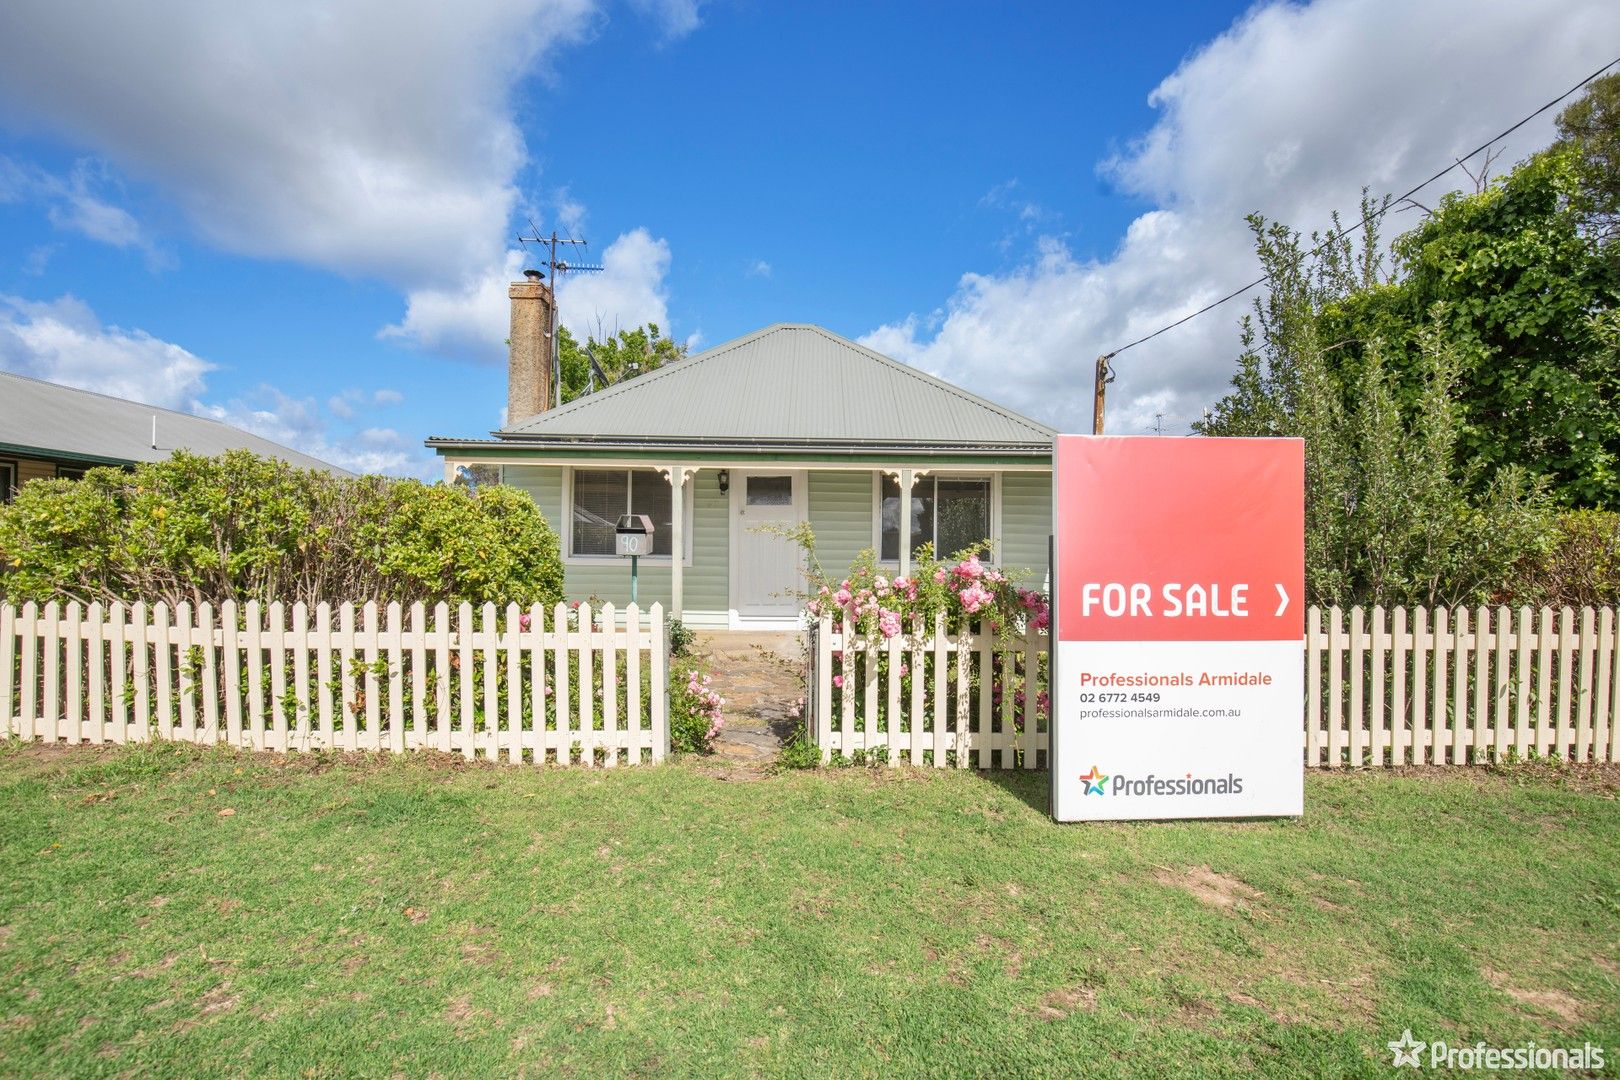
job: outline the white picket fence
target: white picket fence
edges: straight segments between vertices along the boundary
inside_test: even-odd
[[[1314,767],[1479,764],[1537,757],[1579,762],[1620,761],[1620,653],[1617,649],[1615,608],[1541,608],[1415,609],[1352,608],[1349,612],[1311,607],[1307,613],[1307,682],[1305,763]]]
[[[1620,761],[1620,645],[1615,608],[1407,609],[1312,607],[1307,611],[1304,764],[1312,768],[1482,764],[1535,757],[1573,762]],[[816,626],[810,680],[810,728],[825,762],[835,755],[892,763],[983,768],[1045,767],[1048,742],[1045,702],[1047,635],[1030,633],[1004,646],[990,633],[945,634],[943,623],[874,642],[823,615]]]
[[[0,737],[68,743],[125,743],[162,739],[275,751],[332,749],[403,752],[428,748],[487,759],[604,767],[663,760],[669,751],[666,625],[661,604],[648,610],[557,606],[553,609],[482,606],[355,605],[237,604],[227,601],[216,614],[211,605],[120,604],[0,606]]]
[[[886,763],[984,769],[1045,767],[1049,736],[1046,729],[1047,634],[1032,631],[1003,642],[989,632],[947,634],[942,614],[931,628],[918,621],[905,633],[876,642],[851,631],[844,621],[823,614],[814,628],[810,685],[811,732],[825,762],[834,756]]]

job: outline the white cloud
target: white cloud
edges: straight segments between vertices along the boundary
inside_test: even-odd
[[[668,243],[640,227],[615,239],[602,253],[603,272],[564,275],[559,300],[561,322],[577,337],[654,322],[668,331],[667,278],[671,257]],[[508,251],[501,266],[470,276],[453,288],[413,290],[402,322],[385,328],[381,334],[432,350],[494,363],[505,361],[509,322],[508,283],[521,279],[522,268],[536,264],[532,253]]]
[[[183,409],[205,387],[205,374],[215,366],[179,346],[158,339],[141,330],[127,331],[115,326],[104,326],[88,305],[69,294],[51,302],[33,302],[10,296],[0,296],[0,367],[26,375],[168,408]]]
[[[354,472],[435,478],[434,458],[419,443],[390,428],[374,426],[337,433],[312,398],[292,398],[273,386],[262,385],[246,396],[215,404],[195,403],[192,411],[257,434]]]
[[[17,0],[0,6],[0,105],[12,127],[64,135],[170,195],[206,240],[227,251],[293,260],[342,272],[372,275],[407,288],[450,285],[499,261],[517,194],[514,179],[527,160],[523,138],[511,116],[509,97],[519,78],[541,67],[554,48],[587,37],[598,20],[591,0],[512,4],[506,0],[358,0],[338,5],[302,0],[248,6],[161,0],[135,5],[108,0],[63,4],[48,0]],[[73,223],[116,236],[123,223],[85,209]]]
[[[71,295],[49,302],[35,302],[0,294],[0,369],[127,399],[222,420],[352,471],[415,475],[430,479],[434,474],[433,458],[416,442],[391,429],[365,423],[364,408],[396,404],[403,396],[386,387],[365,395],[355,391],[331,398],[324,413],[311,398],[293,398],[266,384],[245,397],[222,402],[207,402],[207,374],[216,366],[181,347],[141,331],[104,325],[89,306]],[[357,423],[334,424],[333,419]]]
[[[1461,0],[1409,5],[1399,0],[1320,0],[1307,6],[1277,4],[1254,9],[1168,76],[1150,97],[1161,117],[1146,135],[1102,167],[1123,189],[1157,204],[1133,222],[1116,250],[1097,261],[1077,259],[1061,238],[1045,234],[1022,265],[1006,273],[966,273],[940,310],[878,327],[863,342],[1071,430],[1089,430],[1092,368],[1098,355],[1206,304],[1257,274],[1243,215],[1257,210],[1307,231],[1327,227],[1330,210],[1352,211],[1364,183],[1377,192],[1403,189],[1524,115],[1606,60],[1620,33],[1620,7],[1591,0],[1557,0],[1537,5],[1480,5]],[[1109,400],[1109,430],[1123,434],[1151,430],[1156,412],[1164,412],[1166,430],[1181,431],[1224,391],[1237,349],[1235,325],[1244,308],[1234,303],[1120,356]],[[1545,144],[1552,131],[1550,113],[1519,131],[1507,144],[1504,165]],[[986,205],[1008,205],[1016,185],[1003,185],[986,196]],[[1410,216],[1391,219],[1390,232],[1410,227]]]
[[[701,10],[706,0],[631,0],[633,7],[659,24],[667,42],[687,36],[701,26]]]
[[[667,276],[672,256],[666,239],[654,238],[646,228],[638,228],[619,236],[602,252],[602,272],[565,275],[559,289],[559,314],[561,322],[576,336],[626,329],[651,322],[669,330]]]
[[[506,251],[502,261],[491,269],[469,273],[453,286],[416,289],[408,294],[405,314],[399,323],[381,329],[380,337],[397,339],[421,348],[489,363],[504,361],[509,320],[508,283],[521,279],[521,271],[528,263],[523,251]]]
[[[763,259],[756,259],[749,266],[746,272],[749,277],[769,278],[773,276],[773,266],[767,261]]]
[[[157,249],[133,215],[103,197],[96,189],[113,181],[104,164],[90,159],[79,159],[67,176],[59,176],[33,165],[0,156],[0,201],[37,201],[45,204],[48,219],[56,228],[77,232],[93,240],[120,248],[139,248],[156,258]]]

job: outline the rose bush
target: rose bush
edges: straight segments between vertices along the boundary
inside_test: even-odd
[[[1009,723],[1016,733],[1040,728],[1049,712],[1044,661],[1036,671],[1026,671],[1026,657],[1034,654],[1006,647],[1026,631],[1045,632],[1050,625],[1050,601],[1043,591],[1020,586],[1016,576],[983,561],[984,544],[939,559],[927,544],[918,550],[910,575],[897,575],[879,563],[873,551],[863,551],[845,575],[834,577],[823,572],[814,556],[814,537],[805,533],[796,536],[807,552],[811,574],[804,605],[812,618],[826,615],[847,625],[850,636],[876,643],[907,635],[906,648],[893,671],[899,682],[900,715],[890,716],[887,693],[877,695],[876,730],[897,736],[912,729],[907,710],[915,687],[926,715],[931,715],[936,688],[943,688],[946,723],[954,723],[958,715],[977,716],[983,695],[989,694],[993,724]],[[969,661],[953,650],[940,672],[932,649],[913,651],[914,642],[929,642],[940,625],[948,636],[968,632],[992,634],[999,642],[987,686],[982,686],[979,664]],[[836,691],[843,691],[846,679],[863,680],[870,664],[881,686],[887,686],[892,663],[887,651],[860,650],[846,657],[842,650],[834,650],[831,681]],[[783,761],[808,766],[820,760],[806,731],[792,743]],[[852,760],[873,765],[891,758],[889,750],[858,751]],[[843,693],[832,694],[832,725],[842,723]]]
[[[877,563],[874,552],[865,551],[840,580],[814,580],[805,605],[812,617],[824,614],[848,619],[854,633],[887,640],[920,623],[923,633],[931,633],[937,617],[943,615],[947,633],[957,633],[976,623],[1001,638],[1027,630],[1045,631],[1050,621],[1050,602],[1042,591],[1020,587],[1012,576],[982,560],[978,549],[966,549],[942,560],[935,558],[931,546],[925,544],[916,554],[911,575],[891,575]]]
[[[674,751],[686,753],[708,753],[724,726],[723,711],[725,699],[711,687],[712,677],[696,662],[688,662],[677,666],[671,673],[670,712],[670,744]]]

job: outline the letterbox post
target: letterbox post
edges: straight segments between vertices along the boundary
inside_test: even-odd
[[[627,514],[621,516],[616,523],[615,536],[616,553],[631,558],[631,580],[630,603],[637,603],[638,583],[638,562],[641,555],[651,553],[654,530],[654,526],[649,516],[642,514]]]

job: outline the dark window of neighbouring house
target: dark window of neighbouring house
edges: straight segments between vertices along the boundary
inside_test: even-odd
[[[924,543],[933,543],[936,556],[942,557],[993,539],[990,535],[990,480],[980,478],[947,478],[923,477],[914,483],[910,502],[911,536],[914,551]],[[888,561],[898,561],[901,526],[901,500],[898,482],[885,474],[882,483],[879,512],[881,516],[881,559]]]
[[[576,470],[573,475],[572,535],[571,552],[575,556],[613,555],[615,550],[614,534],[618,518],[625,514],[646,514],[654,524],[653,556],[668,556],[672,549],[672,501],[670,483],[655,470]]]
[[[81,467],[77,467],[58,465],[56,468],[56,477],[60,479],[66,479],[75,480],[82,479],[87,469]]]
[[[10,503],[15,493],[17,478],[17,468],[15,464],[10,462],[0,462],[0,503]]]

